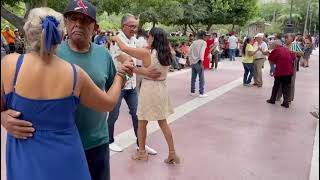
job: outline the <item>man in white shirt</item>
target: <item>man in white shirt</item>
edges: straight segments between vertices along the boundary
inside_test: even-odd
[[[234,33],[231,33],[231,35],[228,39],[229,47],[229,55],[230,61],[235,61],[236,51],[238,44],[238,40],[235,36]]]
[[[147,33],[144,29],[140,28],[138,31],[136,41],[135,43],[137,48],[146,48],[148,47],[147,38]],[[138,93],[139,94],[142,81],[143,77],[144,76],[138,75],[136,75],[136,89]],[[140,60],[136,59],[136,66],[139,67],[143,67],[143,62]]]
[[[112,151],[121,152],[122,148],[117,145],[114,141],[114,125],[118,118],[121,104],[123,98],[124,98],[128,106],[130,114],[132,118],[132,122],[134,131],[137,138],[138,120],[137,114],[138,99],[138,95],[136,89],[136,77],[135,72],[131,78],[127,81],[120,95],[118,102],[114,108],[114,109],[109,115],[107,122],[108,122],[109,136],[109,147]],[[136,40],[135,36],[138,23],[137,19],[133,15],[129,14],[122,17],[121,24],[122,29],[117,36],[125,43],[130,47],[136,47]],[[124,54],[116,44],[113,54],[114,62],[116,68],[118,63],[122,63],[122,59],[119,56]],[[152,155],[158,154],[156,153],[158,152],[147,146],[145,148],[148,153]],[[132,58],[134,62],[137,59]],[[140,72],[135,71],[138,73]],[[138,146],[138,139],[137,144]]]
[[[268,48],[267,44],[263,41],[264,35],[263,33],[258,33],[255,37],[256,42],[255,42],[253,46],[254,50],[255,51],[259,50],[258,51],[254,56],[254,83],[253,85],[260,87],[262,87],[263,83],[262,78],[262,69],[264,65],[264,63],[268,54]]]
[[[200,93],[199,97],[206,97],[209,95],[204,94],[204,87],[205,83],[204,76],[204,70],[203,63],[205,52],[207,45],[206,41],[203,39],[206,37],[206,33],[204,31],[200,31],[198,34],[198,39],[194,41],[193,42],[190,47],[188,56],[191,64],[192,69],[191,84],[191,96],[194,96],[195,94],[195,82],[198,75],[199,75],[199,93]]]

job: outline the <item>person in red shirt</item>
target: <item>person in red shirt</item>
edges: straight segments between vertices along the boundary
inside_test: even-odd
[[[279,88],[281,85],[284,99],[282,104],[280,105],[287,108],[289,108],[290,89],[291,83],[291,77],[292,79],[294,64],[293,66],[294,59],[295,57],[293,53],[291,53],[289,49],[280,45],[279,39],[274,42],[275,44],[276,42],[275,49],[271,51],[268,58],[270,62],[275,64],[275,68],[274,77],[275,78],[271,97],[267,102],[271,104],[275,104],[276,99]]]
[[[205,52],[204,60],[203,63],[204,69],[209,69],[210,67],[210,47],[214,42],[214,40],[209,33],[208,35],[207,33],[206,38],[207,46]]]

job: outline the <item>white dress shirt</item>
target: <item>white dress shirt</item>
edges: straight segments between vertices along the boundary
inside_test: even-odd
[[[133,37],[129,39],[127,37],[121,30],[120,33],[117,35],[123,43],[124,42],[127,46],[132,47],[136,47],[135,41],[136,43],[136,39],[137,38]],[[123,89],[134,89],[136,86],[136,74],[133,74],[133,75],[126,83]],[[117,59],[118,56],[122,53],[123,53],[119,47],[117,46],[119,45],[115,45],[113,48],[114,55],[113,56],[115,66],[117,67],[118,63],[119,63]],[[135,65],[136,63],[136,59],[132,57]]]

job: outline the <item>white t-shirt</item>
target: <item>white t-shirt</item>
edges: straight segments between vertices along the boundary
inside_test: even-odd
[[[236,49],[237,47],[238,39],[233,35],[229,37],[228,40],[229,45],[229,49]]]

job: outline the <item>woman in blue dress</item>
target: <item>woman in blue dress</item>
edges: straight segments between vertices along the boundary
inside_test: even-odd
[[[83,148],[75,122],[75,111],[79,103],[85,105],[98,111],[108,111],[112,110],[118,98],[121,88],[125,82],[124,78],[126,72],[131,72],[132,68],[132,63],[128,61],[119,69],[112,86],[107,93],[99,89],[85,72],[79,67],[62,60],[55,56],[55,52],[57,45],[61,43],[64,27],[63,20],[63,16],[59,13],[49,8],[38,8],[31,10],[24,27],[29,47],[29,52],[23,55],[15,54],[11,54],[5,57],[1,62],[1,111],[8,109],[12,109],[21,112],[21,119],[32,120],[31,123],[35,130],[32,137],[27,139],[18,139],[8,133],[7,137],[6,152],[7,180],[91,180]]]

